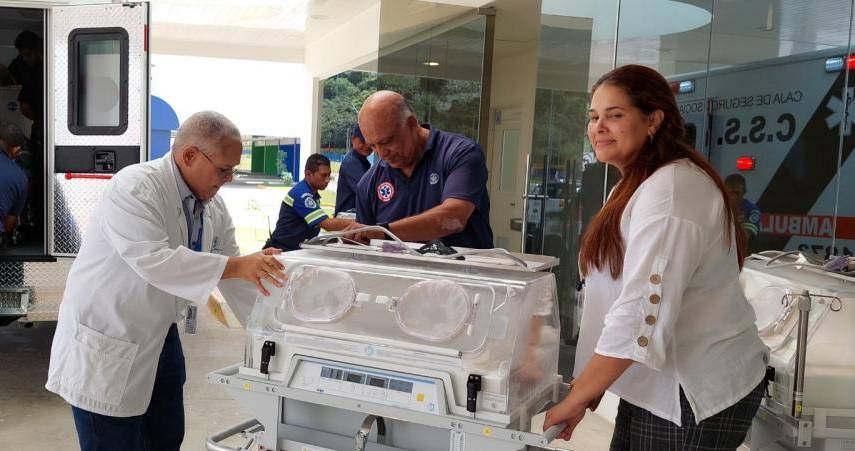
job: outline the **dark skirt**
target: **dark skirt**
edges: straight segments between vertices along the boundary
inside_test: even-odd
[[[681,388],[680,391],[681,415],[682,428],[643,409],[621,399],[617,414],[615,428],[609,451],[655,451],[736,450],[744,441],[765,392],[766,383],[764,380],[750,393],[735,404],[713,416],[696,423],[693,411]]]

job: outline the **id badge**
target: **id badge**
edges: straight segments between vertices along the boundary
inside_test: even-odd
[[[196,334],[197,318],[198,309],[197,305],[191,303],[187,305],[184,324],[186,334],[194,335]]]

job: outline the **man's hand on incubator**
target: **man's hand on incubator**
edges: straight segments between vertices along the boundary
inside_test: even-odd
[[[387,236],[382,231],[376,230],[370,230],[353,234],[346,237],[352,240],[364,243],[366,244],[370,242],[371,239],[383,239]],[[360,224],[356,222],[353,222],[346,228],[343,230],[348,231],[366,227],[366,225]]]
[[[287,278],[283,271],[286,267],[275,257],[282,251],[274,248],[267,248],[260,252],[238,257],[229,257],[225,269],[221,278],[226,279],[236,278],[248,281],[254,283],[259,291],[265,296],[270,296],[269,292],[260,281],[265,280],[277,287],[282,287],[284,282]]]

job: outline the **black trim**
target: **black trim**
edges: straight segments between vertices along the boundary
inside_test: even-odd
[[[68,64],[69,68],[68,79],[69,88],[68,93],[68,128],[71,133],[77,135],[121,135],[128,129],[128,103],[129,83],[128,79],[129,63],[129,34],[124,28],[116,27],[108,27],[106,28],[82,28],[73,30],[69,35],[68,42]],[[79,43],[84,41],[107,40],[119,40],[120,46],[120,112],[119,126],[85,126],[79,124],[79,101],[78,97],[79,75],[78,65],[79,59]]]
[[[0,262],[25,262],[23,263],[32,262],[41,263],[56,262],[58,258],[48,255],[4,255],[0,254]]]
[[[117,172],[123,168],[140,162],[140,146],[56,146],[54,152],[54,173],[97,173],[112,174]],[[100,164],[95,164],[98,159]]]

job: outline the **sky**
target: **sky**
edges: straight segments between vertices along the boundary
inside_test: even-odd
[[[181,121],[198,111],[211,109],[222,113],[236,124],[244,135],[263,135],[279,137],[299,137],[306,141],[310,133],[312,109],[312,80],[302,64],[153,54],[151,58],[151,94],[163,99],[173,107]]]

